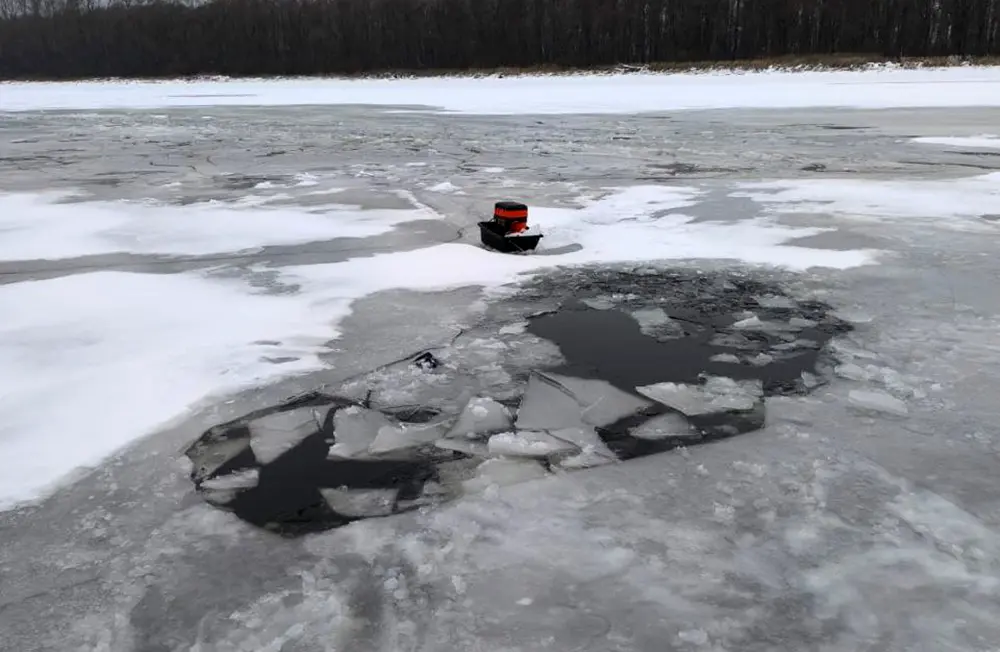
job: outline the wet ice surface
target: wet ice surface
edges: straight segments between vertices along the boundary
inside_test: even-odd
[[[32,141],[4,148],[2,183],[10,190],[85,185],[102,198],[159,196],[164,202],[226,197],[265,180],[294,186],[288,168],[316,173],[320,190],[349,177],[374,202],[380,186],[430,187],[447,179],[468,195],[438,193],[451,216],[508,192],[530,201],[570,202],[581,193],[639,178],[705,184],[709,194],[687,211],[706,221],[736,221],[770,208],[782,223],[841,228],[807,241],[819,247],[881,247],[892,253],[877,267],[794,276],[754,272],[799,302],[821,300],[856,329],[825,344],[833,359],[799,378],[810,394],[788,393],[780,376],[748,432],[704,445],[697,429],[684,433],[674,411],[626,428],[617,446],[668,443],[664,453],[541,477],[537,461],[438,464],[443,485],[462,488],[464,496],[343,526],[329,514],[384,514],[397,490],[324,488],[318,492],[326,522],[319,533],[284,539],[226,510],[235,493],[285,483],[289,492],[313,497],[330,443],[306,437],[316,469],[303,475],[304,461],[271,476],[248,455],[249,428],[196,467],[208,475],[229,463],[228,480],[212,497],[194,490],[182,450],[209,427],[322,385],[362,402],[370,385],[374,405],[431,405],[454,417],[474,397],[492,397],[514,408],[527,381],[516,370],[539,369],[559,378],[595,379],[566,369],[561,351],[529,330],[563,300],[545,289],[469,312],[478,295],[393,293],[360,301],[329,358],[337,369],[246,392],[134,447],[37,507],[0,514],[0,650],[243,651],[538,650],[799,650],[988,651],[999,638],[1000,493],[996,489],[999,297],[993,238],[926,219],[858,220],[821,212],[822,197],[804,197],[804,208],[732,197],[734,177],[755,181],[820,176],[921,181],[986,173],[997,162],[985,153],[909,141],[912,136],[969,137],[995,130],[996,112],[730,112],[602,120],[587,118],[419,121],[360,112],[299,112],[206,110],[203,114],[171,111],[160,132],[136,114],[22,116],[3,125],[4,134]],[[6,281],[70,273],[77,264],[162,272],[229,264],[265,288],[268,282],[241,266],[249,262],[328,262],[348,254],[344,244],[270,249],[224,262],[113,255],[52,263],[0,263]],[[812,346],[780,329],[741,328],[710,338],[719,353],[712,374],[740,380],[780,368],[783,355]],[[639,332],[668,347],[679,332],[651,306],[626,303],[599,292],[585,302],[628,316]],[[413,246],[456,234],[451,224],[437,232],[408,227],[349,246]],[[439,385],[409,365],[370,369],[433,347],[445,365]],[[726,313],[757,328],[773,325],[783,294]],[[442,437],[466,446],[470,460],[492,459],[482,440]],[[393,462],[378,479],[421,470]],[[906,404],[906,416],[884,411],[896,401]],[[193,132],[206,133],[214,150],[206,151]],[[308,203],[303,186],[287,201]],[[118,148],[123,132],[137,144]]]

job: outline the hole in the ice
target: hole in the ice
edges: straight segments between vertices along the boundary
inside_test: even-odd
[[[390,515],[439,504],[496,484],[511,484],[712,441],[756,430],[764,426],[764,396],[807,392],[818,383],[814,374],[827,341],[851,328],[822,303],[795,301],[773,286],[740,277],[679,272],[633,273],[604,272],[545,281],[524,291],[527,301],[544,297],[558,308],[528,318],[527,329],[497,329],[506,337],[543,338],[558,347],[564,361],[558,366],[542,369],[510,368],[511,377],[526,378],[515,400],[474,396],[453,410],[424,404],[382,405],[370,388],[353,398],[312,393],[211,428],[188,449],[195,487],[207,502],[231,511],[248,523],[289,536],[333,528],[361,519]],[[448,377],[455,360],[424,352],[401,363],[401,378],[430,386]]]

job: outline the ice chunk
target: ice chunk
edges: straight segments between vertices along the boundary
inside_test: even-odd
[[[383,516],[393,513],[393,507],[396,499],[397,489],[358,489],[336,488],[321,488],[319,491],[332,510],[344,516],[355,518]]]
[[[842,310],[836,310],[832,313],[833,316],[851,324],[857,325],[869,323],[873,321],[873,317],[869,314],[858,309],[844,309]]]
[[[463,437],[461,438],[445,438],[434,441],[436,447],[446,450],[449,450],[474,456],[479,456],[484,457],[489,455],[489,450],[486,442],[473,440],[468,438]]]
[[[569,441],[557,438],[544,432],[524,431],[495,434],[488,440],[488,454],[499,456],[511,456],[545,458],[552,455],[573,453],[579,452],[579,448]]]
[[[573,470],[609,464],[618,462],[618,458],[613,455],[610,451],[605,452],[594,447],[587,447],[578,454],[570,457],[563,458],[556,463],[558,467],[569,470]]]
[[[744,330],[748,330],[771,333],[778,333],[798,330],[802,328],[789,322],[769,321],[762,320],[756,315],[753,316],[734,322],[732,326],[737,329]]]
[[[840,377],[847,379],[858,381],[865,381],[869,379],[869,373],[863,368],[858,365],[851,363],[845,364],[837,365],[835,369],[835,374]]]
[[[765,366],[773,362],[774,358],[773,356],[765,353],[759,353],[756,355],[748,358],[747,360],[751,365],[756,366]]]
[[[773,295],[765,295],[756,297],[757,304],[763,308],[790,309],[795,307],[795,303],[789,298],[784,296],[771,294]]]
[[[683,328],[678,324],[661,308],[649,308],[632,311],[631,315],[638,324],[641,332],[646,335],[653,338],[676,337],[683,334]]]
[[[902,400],[898,399],[887,393],[876,390],[851,390],[848,395],[849,401],[853,407],[865,411],[891,414],[899,416],[905,416],[909,413],[907,406]]]
[[[397,424],[390,426],[384,426],[379,429],[376,436],[368,450],[373,453],[383,453],[395,450],[418,446],[436,441],[444,435],[445,427],[439,423],[431,424]]]
[[[810,389],[817,387],[819,384],[819,380],[816,375],[806,371],[802,371],[801,374],[802,381],[805,388]]]
[[[209,479],[201,482],[200,488],[213,491],[224,491],[244,489],[249,489],[257,486],[259,479],[259,471],[256,467],[235,472],[230,474]]]
[[[788,323],[790,327],[797,328],[811,328],[816,326],[817,322],[813,320],[797,317],[792,317]]]
[[[675,413],[667,413],[652,418],[631,429],[630,434],[638,439],[653,440],[681,437],[698,437],[698,432],[694,430],[683,416]]]
[[[762,382],[758,379],[737,381],[727,377],[709,376],[703,385],[697,385],[674,383],[662,383],[636,388],[640,393],[688,416],[693,416],[724,411],[743,411],[753,409],[763,395]]]
[[[391,428],[398,425],[378,411],[357,406],[350,406],[339,410],[334,415],[335,442],[329,451],[329,458],[338,458],[353,457],[363,454],[367,454],[370,447],[375,440],[381,428],[387,427]]]
[[[264,464],[271,462],[298,444],[304,439],[320,429],[325,413],[321,408],[311,406],[271,414],[252,421],[249,425],[251,435],[250,445],[257,460]]]
[[[616,306],[610,297],[595,297],[593,298],[588,298],[582,299],[582,303],[593,309],[600,310],[607,310],[612,309]]]
[[[492,458],[479,465],[476,470],[476,476],[462,483],[464,490],[472,492],[481,491],[492,485],[506,486],[545,477],[549,475],[539,462],[530,459],[514,458]]]
[[[719,333],[714,336],[710,342],[711,346],[744,350],[757,348],[757,344],[745,336],[739,333]]]
[[[192,479],[197,481],[210,475],[245,451],[250,445],[250,439],[246,437],[240,437],[204,444],[197,444],[188,450],[186,454],[192,462]]]
[[[526,332],[528,324],[522,321],[502,326],[498,332],[502,335],[521,334]]]
[[[740,359],[736,355],[728,353],[722,353],[711,356],[710,360],[717,363],[740,364]]]
[[[508,431],[512,425],[512,420],[508,409],[500,403],[490,398],[484,397],[474,397],[466,405],[458,419],[446,435],[449,438],[474,436],[478,434]]]
[[[515,423],[518,430],[553,430],[565,428],[577,428],[583,426],[582,407],[576,398],[557,381],[537,372],[532,372],[530,376],[520,405]]]
[[[603,380],[575,378],[546,372],[545,376],[557,382],[570,393],[582,409],[581,416],[584,423],[596,426],[604,426],[634,414],[650,406],[650,402],[621,390]]]

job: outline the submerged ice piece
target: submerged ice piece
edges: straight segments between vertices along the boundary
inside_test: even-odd
[[[493,218],[489,221],[479,222],[482,244],[501,252],[510,253],[535,250],[542,235],[528,229],[528,209],[526,205],[518,202],[508,201],[501,201],[495,203]]]

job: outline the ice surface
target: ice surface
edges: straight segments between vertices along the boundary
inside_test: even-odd
[[[459,417],[446,436],[450,438],[468,437],[483,434],[508,430],[512,424],[512,419],[506,406],[488,397],[473,397],[466,405]]]
[[[329,458],[348,458],[366,454],[383,428],[391,430],[397,428],[398,424],[376,410],[364,408],[359,406],[351,406],[338,410],[334,416],[335,442],[329,451]]]
[[[597,379],[583,379],[547,372],[545,376],[557,382],[568,391],[582,409],[581,416],[584,423],[600,427],[605,426],[632,415],[651,405],[651,403],[617,388],[605,381]]]
[[[982,135],[970,137],[918,137],[913,139],[913,142],[925,144],[947,146],[974,149],[1000,149],[1000,136],[992,135]]]
[[[319,491],[331,509],[344,516],[356,518],[382,516],[391,514],[396,497],[397,489],[357,489],[335,488],[321,488]]]
[[[629,431],[632,436],[640,439],[655,440],[676,437],[694,437],[698,434],[690,425],[685,418],[678,414],[666,413],[647,420]]]
[[[0,194],[0,260],[55,259],[121,252],[143,254],[199,255],[242,250],[268,245],[290,245],[348,237],[368,237],[388,232],[395,226],[408,221],[441,218],[428,208],[364,210],[351,208],[329,208],[319,214],[314,205],[308,210],[291,207],[259,208],[213,203],[178,206],[136,202],[59,201],[67,199],[67,193],[25,194]]]
[[[248,489],[257,486],[259,479],[259,471],[256,467],[213,478],[203,481],[200,486],[202,489],[223,491],[241,489]]]
[[[495,456],[512,456],[544,458],[554,455],[579,452],[579,448],[568,440],[558,438],[544,432],[521,431],[506,433],[501,433],[491,436],[488,442],[488,453]]]
[[[602,75],[557,75],[345,80],[325,78],[305,78],[278,80],[248,79],[179,81],[5,83],[0,92],[0,111],[8,111],[234,105],[247,106],[288,105],[396,105],[435,107],[440,110],[470,114],[505,114],[630,113],[735,108],[854,107],[858,108],[1000,106],[1000,95],[994,91],[1000,75],[994,67],[960,67],[916,69],[884,68],[863,71],[702,73]]]
[[[866,411],[904,416],[908,415],[908,408],[905,402],[885,392],[877,390],[851,390],[848,395],[849,402],[855,408]]]
[[[481,491],[492,485],[505,486],[546,477],[550,474],[535,460],[518,458],[498,458],[487,459],[477,467],[475,477],[463,482],[463,487],[466,491],[473,492]]]
[[[255,420],[249,424],[251,435],[250,445],[257,460],[264,464],[269,463],[298,444],[304,439],[320,429],[326,410],[314,407],[304,407],[298,409],[275,413]]]
[[[740,364],[740,359],[736,355],[727,353],[723,353],[721,354],[717,354],[710,357],[710,360],[714,362],[734,364]]]
[[[576,210],[536,207],[532,215],[552,239],[581,244],[581,250],[549,256],[501,256],[467,244],[453,243],[358,258],[344,262],[265,269],[276,285],[297,289],[294,293],[268,294],[243,283],[195,274],[149,274],[102,272],[0,286],[0,446],[1,460],[31,460],[0,471],[0,508],[35,497],[77,467],[90,465],[179,415],[200,399],[323,367],[319,354],[338,333],[337,324],[350,311],[353,300],[387,289],[442,290],[472,285],[491,287],[517,280],[519,275],[569,265],[679,258],[723,258],[801,269],[823,266],[842,268],[871,263],[873,252],[820,250],[782,244],[823,230],[785,226],[758,219],[731,223],[696,222],[684,215],[664,214],[656,220],[637,219],[695,202],[701,193],[694,188],[637,186],[610,190]],[[91,414],[82,431],[77,414]],[[292,358],[279,366],[268,361],[276,357]],[[82,251],[67,241],[57,246]],[[49,416],[44,424],[35,416],[42,412]],[[30,220],[30,213],[9,219]]]
[[[636,388],[640,393],[688,416],[694,416],[725,411],[743,411],[753,409],[763,395],[762,382],[758,379],[736,381],[728,377],[708,376],[703,385],[686,384],[667,382]]]

